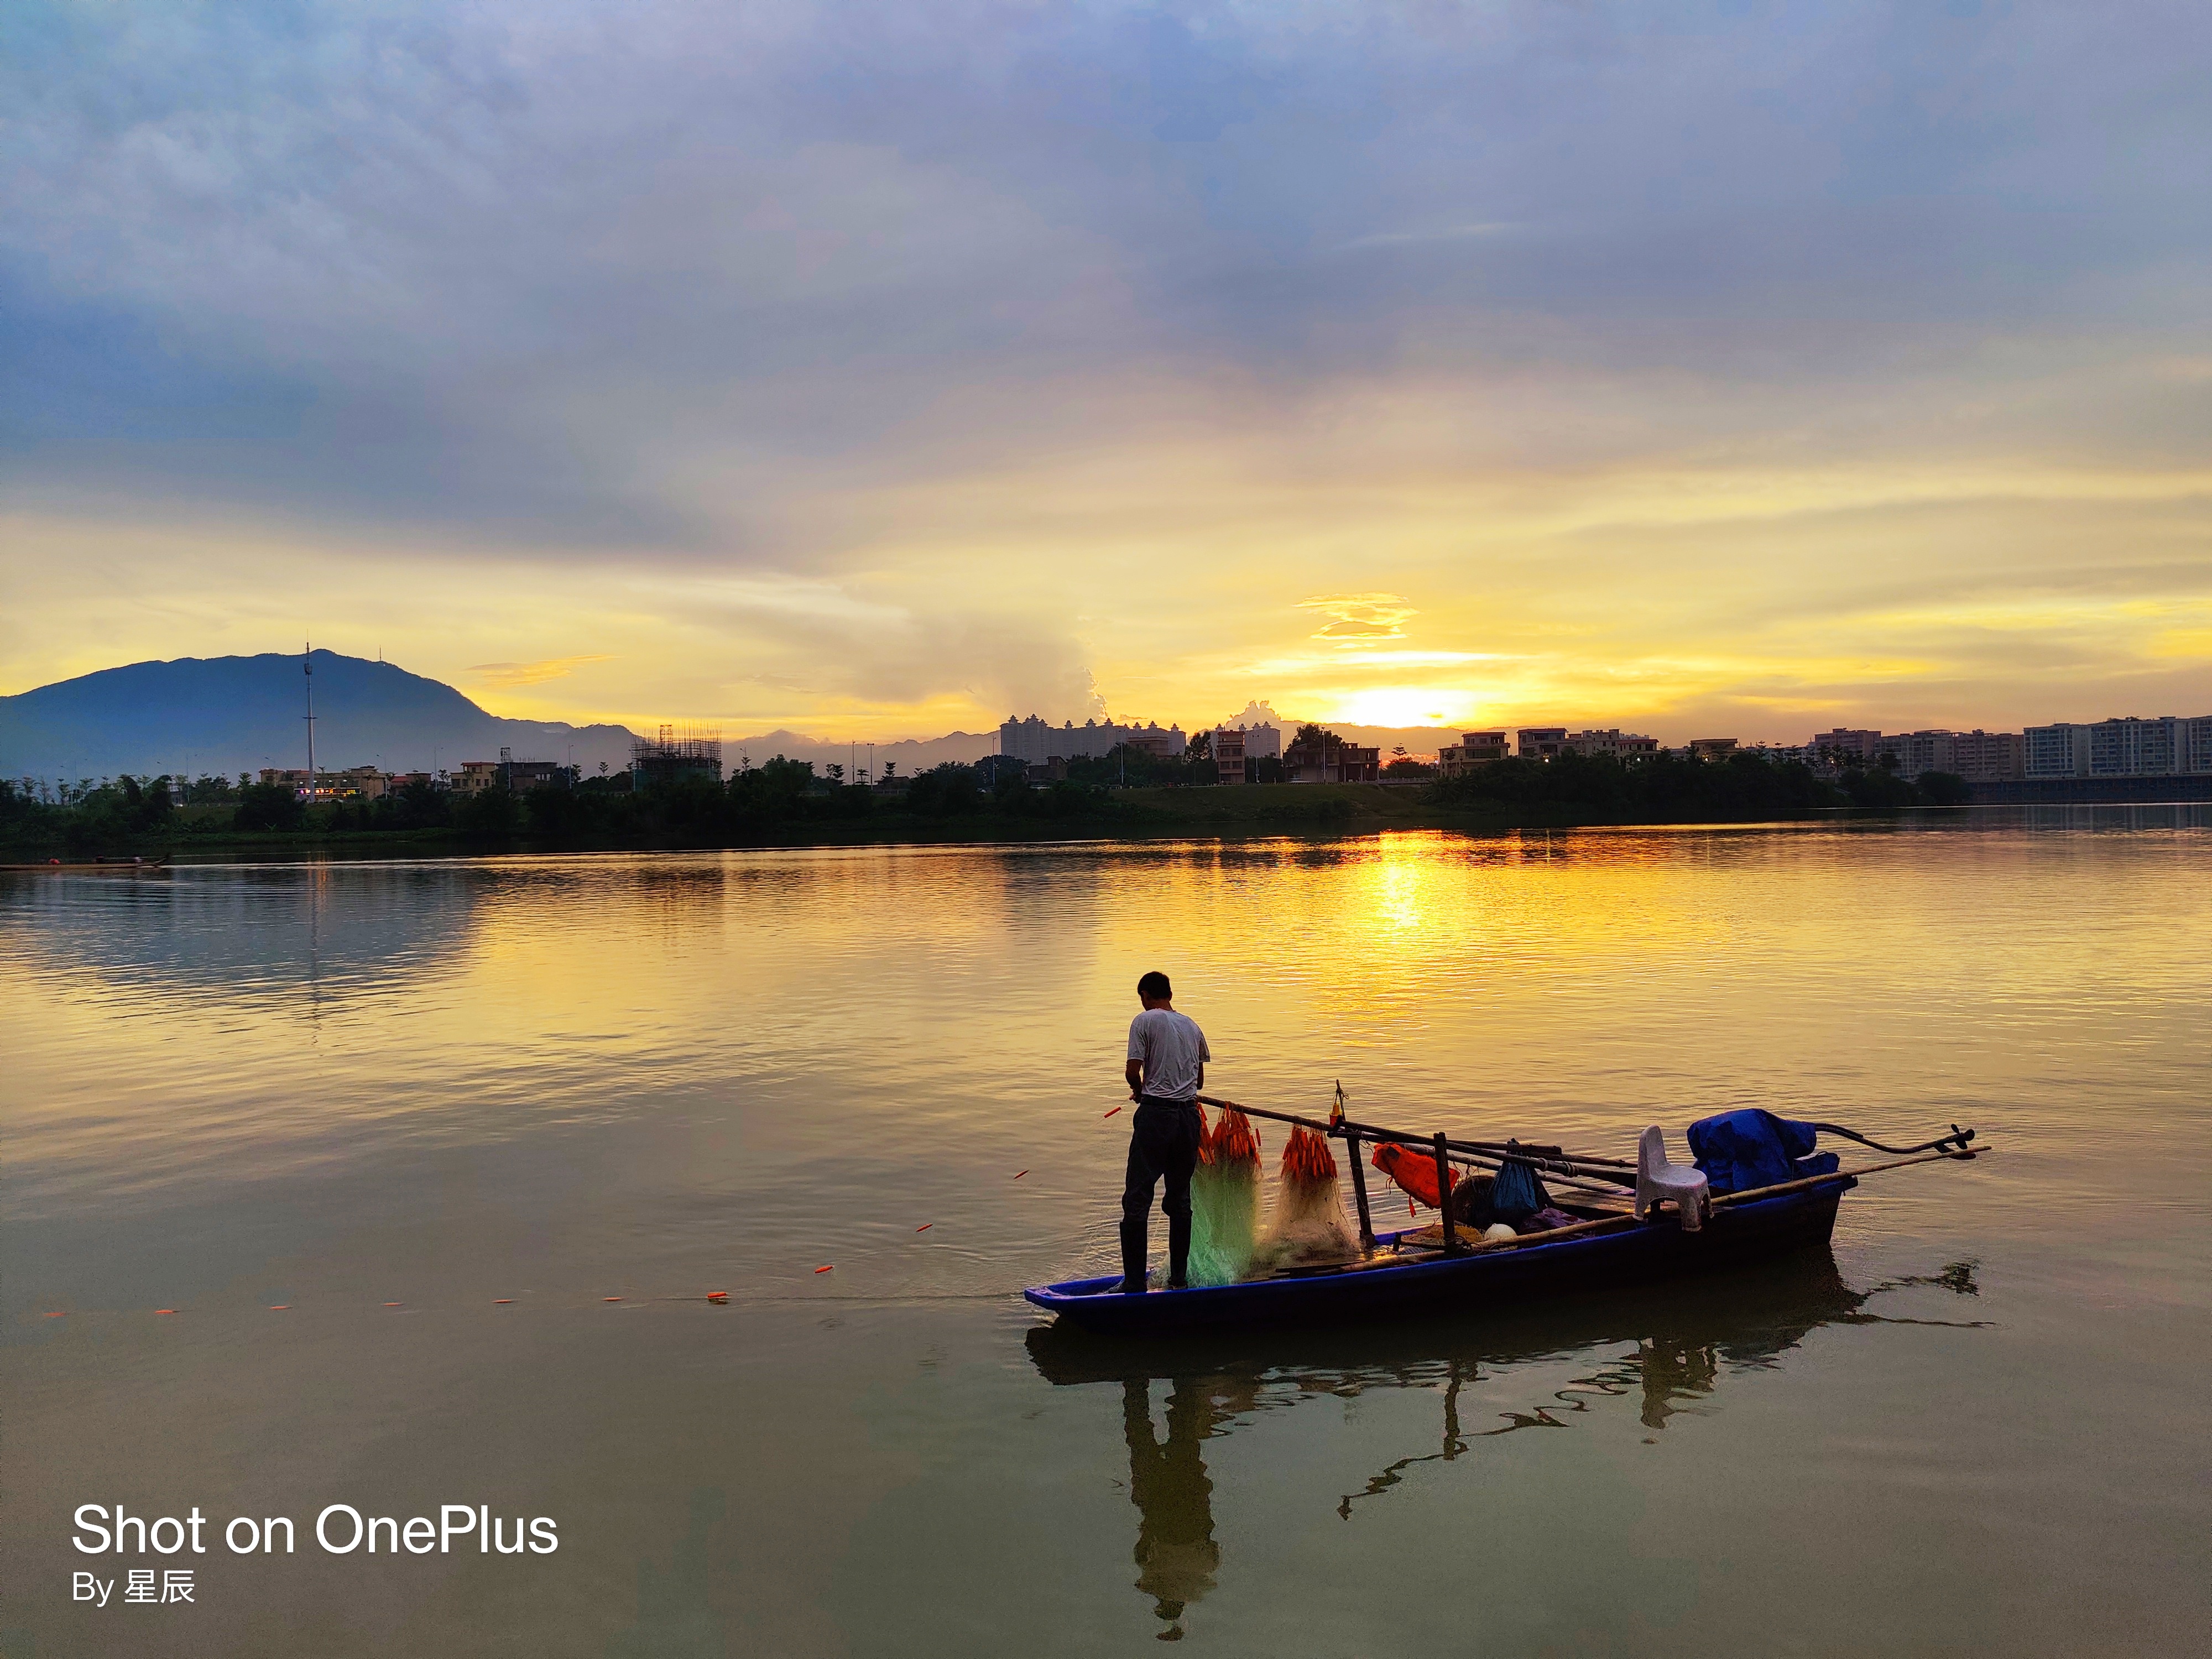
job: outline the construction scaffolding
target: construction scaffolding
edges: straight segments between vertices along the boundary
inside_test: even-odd
[[[722,744],[720,726],[685,723],[661,723],[655,739],[635,739],[632,748],[631,770],[633,788],[640,791],[665,787],[688,778],[704,778],[719,785],[722,778]]]

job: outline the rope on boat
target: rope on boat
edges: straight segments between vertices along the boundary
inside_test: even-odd
[[[1957,1150],[1966,1152],[1977,1131],[1971,1128],[1962,1129],[1955,1122],[1950,1125],[1950,1134],[1911,1146],[1892,1146],[1842,1126],[1815,1121],[1810,1126],[1818,1132],[1834,1134],[1883,1152],[1901,1156],[1941,1149],[1955,1145]]]

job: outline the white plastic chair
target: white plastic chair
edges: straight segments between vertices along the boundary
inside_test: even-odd
[[[1694,1168],[1671,1164],[1667,1158],[1662,1128],[1655,1125],[1645,1128],[1639,1139],[1634,1215],[1640,1220],[1659,1202],[1668,1200],[1675,1201],[1684,1231],[1698,1231],[1710,1212],[1711,1200],[1707,1176]]]

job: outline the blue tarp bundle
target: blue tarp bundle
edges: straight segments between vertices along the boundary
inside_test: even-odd
[[[1818,1133],[1811,1123],[1786,1121],[1761,1109],[1745,1109],[1699,1120],[1688,1127],[1687,1140],[1696,1167],[1707,1176],[1711,1194],[1720,1195],[1834,1172],[1839,1165],[1835,1153],[1814,1153]]]

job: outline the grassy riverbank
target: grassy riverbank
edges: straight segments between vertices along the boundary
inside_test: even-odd
[[[62,807],[35,801],[0,784],[0,861],[129,855],[217,860],[311,855],[426,857],[506,850],[584,850],[921,842],[1369,833],[1389,829],[1443,828],[1480,832],[1629,823],[1760,822],[1834,812],[1956,804],[1948,785],[1911,784],[1876,772],[1832,781],[1748,756],[1714,763],[1668,758],[1632,767],[1570,757],[1547,764],[1509,760],[1465,778],[1426,785],[1259,785],[1235,787],[981,787],[972,769],[951,766],[920,776],[900,793],[822,782],[805,768],[776,762],[717,784],[708,779],[643,794],[592,788],[456,797],[421,789],[374,803],[306,806],[280,791],[246,789],[235,802],[179,805],[169,799],[166,780],[123,780]]]

